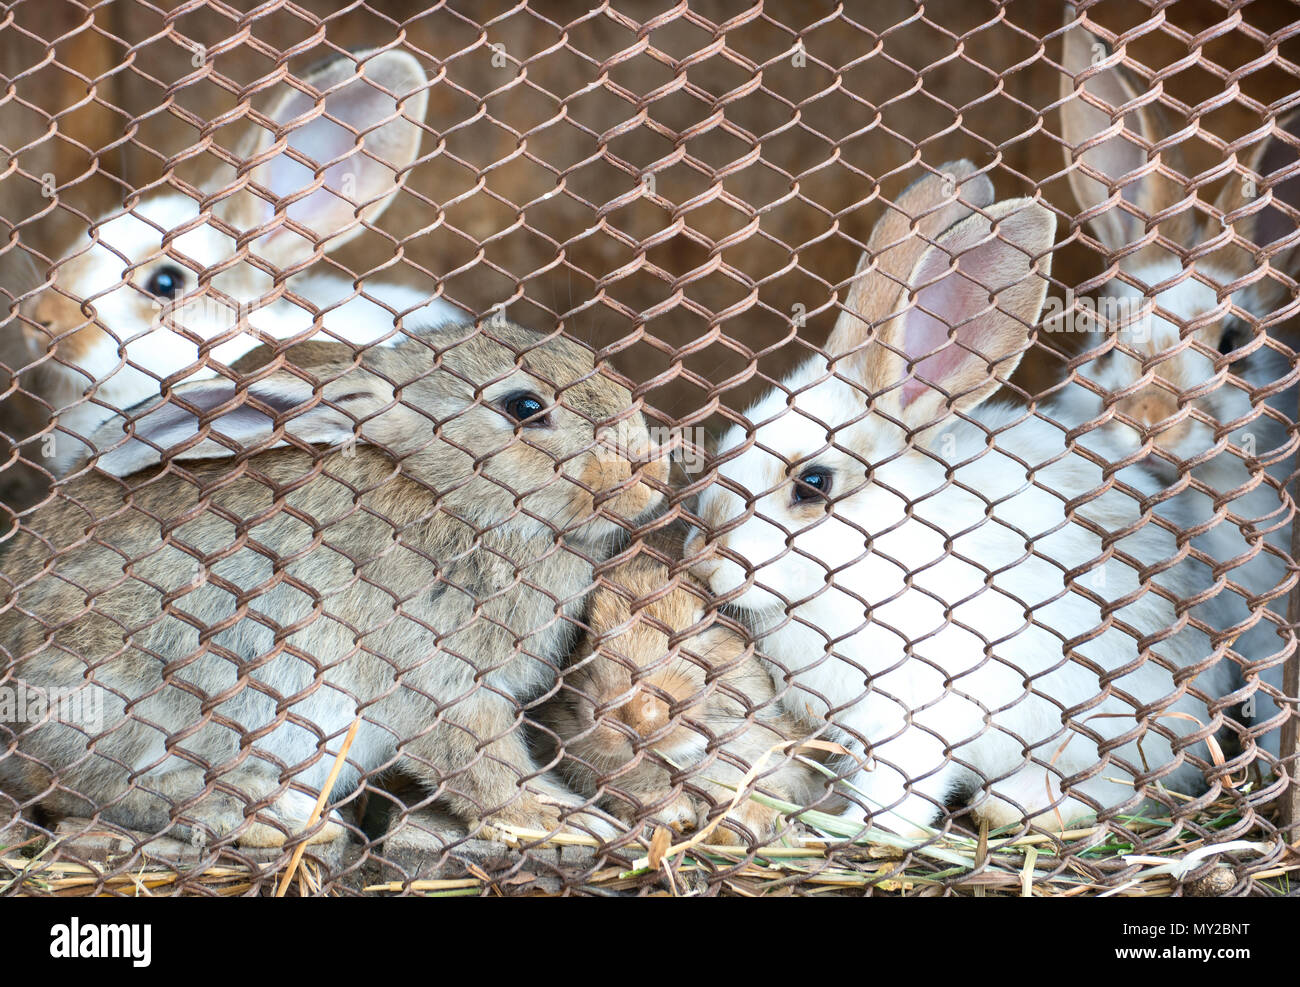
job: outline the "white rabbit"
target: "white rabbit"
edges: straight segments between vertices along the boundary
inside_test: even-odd
[[[1077,25],[1065,33],[1062,78],[1062,119],[1070,186],[1089,217],[1088,228],[1117,261],[1121,277],[1106,285],[1102,297],[1122,323],[1112,335],[1101,329],[1089,341],[1097,357],[1079,365],[1053,407],[1066,426],[1086,429],[1077,442],[1091,448],[1102,437],[1135,464],[1120,475],[1146,469],[1168,490],[1158,510],[1198,532],[1191,545],[1230,582],[1196,613],[1229,638],[1249,670],[1241,686],[1257,676],[1263,686],[1242,707],[1241,719],[1264,749],[1277,757],[1281,725],[1290,707],[1280,701],[1286,646],[1286,591],[1291,543],[1291,515],[1281,493],[1294,466],[1294,444],[1287,435],[1298,401],[1290,350],[1267,336],[1290,297],[1281,281],[1262,265],[1265,252],[1275,270],[1295,269],[1292,248],[1266,249],[1285,235],[1293,235],[1297,224],[1272,203],[1300,206],[1300,182],[1269,178],[1298,158],[1293,148],[1272,129],[1241,158],[1250,179],[1232,172],[1214,207],[1225,215],[1261,205],[1235,221],[1235,240],[1216,250],[1207,246],[1227,235],[1222,223],[1187,210],[1153,228],[1175,245],[1147,242],[1147,220],[1186,200],[1188,190],[1153,171],[1124,180],[1149,165],[1143,144],[1156,145],[1172,133],[1154,102],[1120,115],[1127,135],[1097,141],[1112,125],[1112,114],[1087,102],[1082,93],[1114,108],[1133,104],[1146,89],[1091,32]],[[1194,173],[1175,144],[1158,153],[1162,166],[1189,176]],[[1292,113],[1277,124],[1288,135],[1300,134],[1300,114]],[[1075,79],[1094,68],[1094,52],[1106,55],[1076,92]]]
[[[1173,606],[1126,559],[1152,565],[1173,555],[1173,538],[1144,521],[1132,495],[1104,487],[1101,468],[1067,449],[1061,432],[1022,409],[984,404],[1018,363],[1043,304],[1055,223],[1048,208],[1021,198],[982,208],[927,244],[961,208],[950,188],[974,169],[964,161],[912,186],[877,227],[827,348],[832,357],[811,359],[755,405],[720,441],[718,479],[699,496],[701,525],[686,544],[686,556],[715,593],[752,619],[775,677],[792,683],[786,706],[813,730],[830,720],[861,742],[869,759],[849,780],[875,823],[909,836],[937,820],[955,797],[998,827],[1028,819],[1054,828],[1083,814],[1136,808],[1145,794],[1122,780],[1139,776],[1179,788],[1204,787],[1195,742],[1216,728],[1192,687],[1219,696],[1221,667],[1201,634],[1180,628]],[[968,179],[958,193],[980,206],[988,185]],[[1160,586],[1181,596],[1178,571],[1165,571]]]
[[[214,375],[207,359],[228,364],[261,342],[313,335],[364,345],[401,339],[395,324],[428,326],[463,318],[466,314],[443,300],[406,286],[367,281],[356,287],[351,278],[321,271],[320,256],[355,237],[390,204],[418,156],[427,101],[427,76],[414,56],[394,50],[337,57],[280,89],[239,154],[250,166],[244,179],[209,182],[204,203],[174,190],[150,192],[127,211],[116,211],[101,219],[55,268],[50,285],[23,304],[6,345],[23,351],[7,358],[9,366],[27,366],[21,385],[49,404],[58,424],[53,455],[27,454],[58,478],[90,452],[84,439],[113,414],[161,392],[163,383]],[[255,231],[244,254],[233,239]],[[319,187],[313,189],[316,167],[323,168]],[[288,279],[277,289],[275,272]]]

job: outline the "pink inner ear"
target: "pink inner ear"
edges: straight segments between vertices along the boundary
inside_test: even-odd
[[[322,116],[289,133],[287,144],[318,164],[324,164],[344,155],[349,157],[326,170],[322,188],[294,203],[289,209],[289,216],[297,222],[320,233],[330,231],[321,228],[335,221],[333,213],[339,213],[337,222],[342,225],[344,213],[350,213],[352,208],[333,191],[344,191],[352,199],[363,198],[367,190],[364,185],[366,162],[353,154],[358,138],[348,130]],[[312,169],[292,160],[287,153],[274,158],[270,166],[271,189],[278,198],[284,198],[309,186],[315,178]],[[353,179],[349,187],[345,187],[345,176],[351,172]],[[304,99],[301,111],[306,112],[311,106]],[[329,112],[339,115],[331,102]],[[331,222],[321,222],[326,215]]]
[[[982,286],[985,281],[997,286],[989,255],[997,253],[995,245],[983,245],[960,256],[960,267],[965,276],[953,272],[920,291],[903,321],[902,349],[911,369],[901,388],[901,403],[904,408],[921,396],[935,389],[950,393],[959,388],[958,380],[963,370],[976,363],[982,368],[985,362],[978,354],[992,351],[991,319],[977,315],[990,307],[990,289]],[[924,284],[940,276],[951,264],[949,254],[934,248],[917,268],[914,283]]]
[[[389,191],[396,181],[395,172],[383,162],[359,152],[359,134],[393,117],[398,108],[394,99],[360,78],[329,94],[324,112],[290,130],[286,138],[289,146],[320,166],[342,158],[325,170],[323,187],[289,206],[288,216],[319,235],[327,236],[352,224],[355,204],[362,204]],[[267,169],[268,186],[277,198],[285,198],[309,186],[314,181],[314,169],[299,163],[285,153],[272,158]],[[288,97],[276,117],[281,126],[310,112],[316,103],[303,93]],[[372,132],[370,142],[378,140]]]

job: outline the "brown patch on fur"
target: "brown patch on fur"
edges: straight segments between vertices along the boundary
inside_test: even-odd
[[[46,352],[55,347],[55,355],[73,361],[87,358],[96,348],[102,348],[107,334],[83,311],[81,302],[53,288],[44,292],[21,311],[25,321],[20,321],[22,330],[37,353]],[[42,328],[37,328],[30,323],[35,323]]]
[[[617,517],[630,518],[640,515],[653,506],[660,494],[652,484],[665,485],[668,478],[669,466],[666,460],[653,460],[635,465],[611,452],[606,453],[596,452],[589,456],[579,475],[579,482],[593,493],[593,510],[599,509]],[[614,496],[602,499],[602,495],[619,490]]]
[[[769,751],[801,733],[799,725],[780,708],[772,680],[742,634],[709,613],[707,589],[690,575],[678,572],[680,536],[661,534],[634,547],[628,560],[611,569],[590,596],[586,621],[590,630],[565,677],[562,691],[544,713],[564,744],[564,770],[585,793],[601,795],[602,805],[631,824],[650,817],[678,829],[694,828],[731,801],[745,769],[736,765],[765,763],[758,789],[805,805],[821,797],[820,781],[811,769]],[[779,813],[744,799],[728,817],[763,839],[780,828]],[[692,792],[683,791],[665,757],[692,773]],[[743,841],[738,831],[721,828],[714,837],[724,842]]]
[[[1176,396],[1163,388],[1153,385],[1117,403],[1117,410],[1143,430],[1144,436],[1157,446],[1173,451],[1181,443],[1191,426],[1191,417],[1187,415],[1176,421],[1179,410]],[[1162,425],[1168,421],[1174,424]]]

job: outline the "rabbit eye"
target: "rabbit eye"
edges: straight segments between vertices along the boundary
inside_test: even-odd
[[[1241,339],[1242,333],[1239,326],[1232,325],[1224,328],[1218,344],[1218,351],[1224,355],[1228,355],[1237,349],[1241,344]]]
[[[793,498],[795,503],[803,503],[828,498],[832,487],[832,474],[830,470],[823,467],[814,467],[805,470],[796,480],[794,485]]]
[[[174,265],[166,265],[158,269],[151,274],[146,284],[146,291],[158,297],[173,299],[182,293],[185,281],[184,272]]]
[[[502,409],[515,421],[532,427],[541,426],[549,426],[551,422],[550,415],[546,412],[547,406],[541,398],[534,394],[525,392],[508,395],[502,402]]]

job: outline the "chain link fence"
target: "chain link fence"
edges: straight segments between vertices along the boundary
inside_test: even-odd
[[[871,3],[500,4],[28,2],[1,3],[0,344],[3,532],[0,559],[0,887],[10,894],[1286,894],[1297,861],[1296,461],[1295,248],[1300,239],[1300,130],[1295,9],[1288,3]]]

